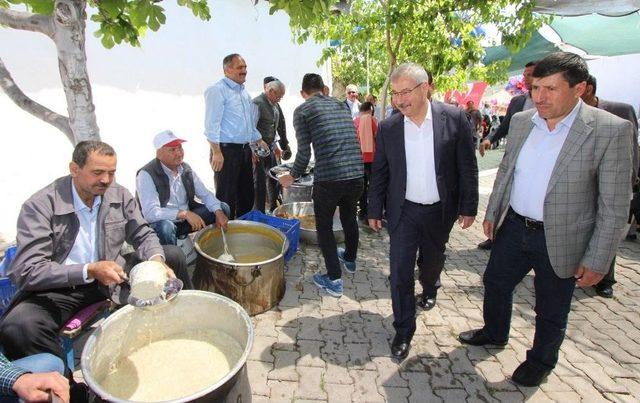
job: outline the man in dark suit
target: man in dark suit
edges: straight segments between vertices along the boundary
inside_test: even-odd
[[[280,107],[279,102],[285,94],[285,85],[274,77],[264,77],[264,92],[256,97],[251,101],[258,107],[258,115],[257,128],[261,135],[263,140],[271,149],[270,155],[265,157],[258,157],[253,166],[254,184],[254,209],[264,212],[266,203],[269,207],[269,211],[275,210],[278,191],[278,182],[268,176],[269,169],[278,164],[280,157],[286,160],[292,156],[288,144],[284,116]],[[275,143],[278,136],[280,147]]]
[[[637,173],[639,161],[638,160],[638,121],[633,107],[629,104],[604,100],[596,96],[597,83],[596,79],[593,75],[589,75],[585,91],[581,97],[583,101],[587,104],[606,111],[631,122],[633,126],[632,138],[631,139],[633,146],[631,151],[632,155],[632,166],[634,170],[632,187],[638,183]],[[596,293],[600,296],[606,298],[613,298],[613,290],[612,286],[616,283],[615,278],[615,256],[608,273],[599,283],[594,286]],[[635,231],[635,225],[632,221],[633,230]]]
[[[418,64],[408,63],[397,67],[391,76],[391,85],[394,102],[401,112],[381,122],[377,139],[369,195],[368,225],[376,232],[382,228],[383,208],[386,212],[390,237],[391,293],[396,333],[391,346],[392,357],[401,360],[407,356],[416,326],[416,306],[414,272],[417,249],[421,248],[424,260],[422,266],[434,277],[439,276],[445,261],[445,246],[456,217],[464,229],[474,223],[478,202],[478,175],[470,124],[463,110],[437,102],[428,101],[429,84],[427,72]]]
[[[500,140],[508,135],[509,126],[512,116],[516,113],[534,108],[535,106],[531,97],[531,92],[532,74],[537,61],[531,61],[526,64],[523,73],[523,78],[524,84],[528,92],[512,98],[508,106],[506,113],[499,126],[493,133],[488,135],[480,144],[479,149],[480,155],[483,157],[486,150],[490,150],[493,145],[498,144]],[[478,249],[490,250],[492,245],[491,239],[487,239],[478,245]]]

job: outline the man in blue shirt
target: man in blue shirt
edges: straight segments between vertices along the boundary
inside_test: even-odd
[[[252,169],[254,157],[251,148],[252,144],[262,148],[269,149],[256,127],[257,117],[257,108],[243,85],[246,80],[247,64],[239,54],[230,54],[223,59],[223,66],[225,77],[206,90],[205,95],[205,134],[211,146],[211,165],[214,171],[214,178],[217,198],[230,206],[230,219],[240,216],[251,210],[254,202],[253,173]]]
[[[69,381],[63,376],[64,370],[64,363],[60,358],[48,353],[33,355],[11,362],[2,354],[0,354],[0,401],[4,402],[33,401],[49,401],[52,392],[64,402],[70,402]]]

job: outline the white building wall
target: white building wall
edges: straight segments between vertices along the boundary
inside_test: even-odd
[[[213,187],[213,176],[208,163],[208,146],[203,134],[204,106],[203,91],[211,84],[223,77],[222,58],[229,53],[240,53],[248,63],[247,89],[254,96],[262,92],[262,78],[268,75],[276,76],[286,84],[287,93],[281,104],[287,121],[288,133],[295,151],[295,134],[291,125],[293,109],[304,100],[298,95],[302,76],[309,72],[320,73],[330,86],[330,68],[316,65],[321,53],[321,46],[311,43],[297,45],[292,41],[287,14],[280,12],[269,16],[267,3],[261,1],[256,7],[253,0],[210,0],[212,20],[206,23],[194,17],[189,10],[169,1],[160,3],[167,11],[167,23],[157,32],[149,32],[138,49],[123,44],[110,50],[104,49],[93,34],[97,27],[89,21],[87,31],[88,68],[92,83],[97,116],[103,140],[113,145],[118,154],[117,181],[135,191],[135,171],[155,155],[150,139],[159,131],[169,129],[189,141],[185,143],[186,161],[191,164],[208,186]],[[0,236],[11,240],[15,235],[15,223],[22,201],[57,177],[67,174],[72,147],[63,134],[17,107],[4,94],[0,93],[0,135],[3,140],[4,155],[0,160],[0,188],[2,192],[0,199]],[[59,78],[55,49],[49,39],[37,33],[0,28],[0,44],[1,56],[17,84],[32,98],[50,108],[66,115],[66,105]]]

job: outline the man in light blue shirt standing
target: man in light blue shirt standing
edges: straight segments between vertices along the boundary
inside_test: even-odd
[[[167,130],[157,134],[154,138],[153,143],[156,150],[156,157],[138,171],[136,182],[137,195],[143,216],[147,220],[158,235],[161,245],[176,245],[178,238],[184,237],[193,231],[197,231],[214,222],[226,229],[229,211],[229,206],[225,203],[221,203],[203,183],[189,165],[184,162],[184,151],[181,144],[186,140],[177,138],[173,132]],[[196,201],[197,197],[201,202]]]
[[[210,87],[205,92],[205,134],[211,146],[211,165],[213,170],[217,198],[229,205],[231,219],[240,216],[251,210],[254,202],[253,169],[254,156],[251,149],[252,145],[268,149],[256,127],[257,119],[257,108],[243,85],[246,80],[247,64],[239,54],[230,54],[223,59],[223,66],[225,77]]]

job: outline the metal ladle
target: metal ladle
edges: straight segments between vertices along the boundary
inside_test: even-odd
[[[231,262],[231,263],[235,262],[235,259],[233,255],[231,255],[229,251],[227,242],[224,229],[220,227],[221,232],[223,241],[224,253],[219,256],[218,259],[224,261]]]

